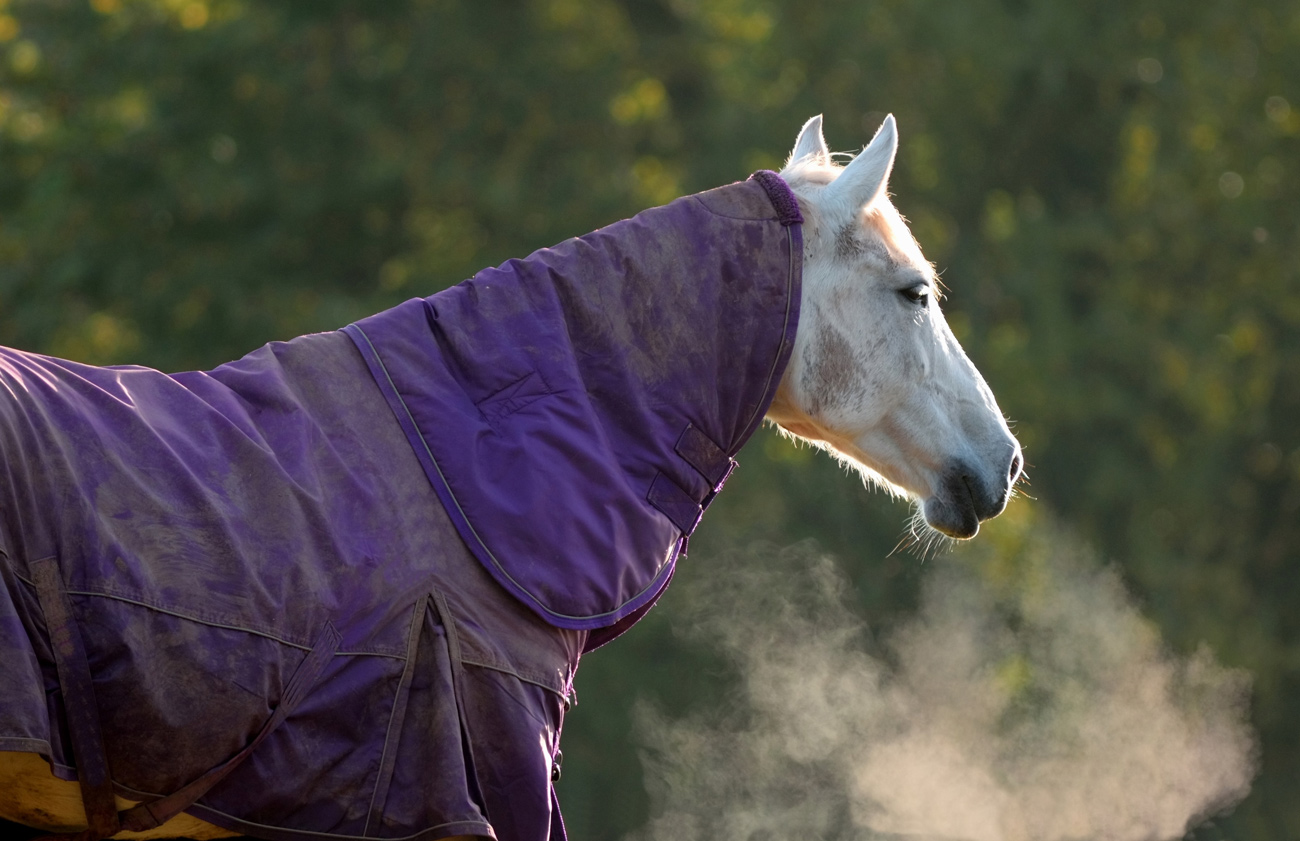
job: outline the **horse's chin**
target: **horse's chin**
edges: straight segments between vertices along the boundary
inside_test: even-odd
[[[932,528],[949,538],[964,540],[972,538],[978,533],[980,520],[976,513],[974,505],[968,497],[964,499],[944,499],[937,496],[932,496],[924,500],[922,507],[922,513],[927,524]]]

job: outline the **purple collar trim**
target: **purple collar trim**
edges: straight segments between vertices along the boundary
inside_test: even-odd
[[[783,226],[788,227],[797,224],[802,224],[804,220],[800,211],[796,197],[786,182],[775,172],[768,170],[760,170],[751,175],[749,180],[755,180],[763,187],[778,215],[778,219]]]

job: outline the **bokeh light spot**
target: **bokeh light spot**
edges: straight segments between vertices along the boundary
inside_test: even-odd
[[[1240,174],[1232,171],[1227,171],[1222,174],[1219,179],[1219,188],[1222,194],[1227,198],[1234,199],[1240,196],[1244,190],[1244,180]]]
[[[1289,103],[1284,97],[1275,95],[1268,97],[1265,103],[1265,112],[1269,119],[1280,124],[1285,124],[1290,114],[1291,109]]]
[[[238,145],[236,141],[227,135],[222,134],[214,137],[210,143],[210,154],[214,161],[223,164],[230,163],[236,156],[238,152]]]
[[[1198,149],[1206,152],[1211,151],[1217,146],[1218,140],[1218,135],[1216,130],[1212,126],[1202,123],[1193,128],[1190,137],[1193,146]]]
[[[1164,72],[1161,62],[1151,57],[1147,57],[1140,60],[1137,65],[1137,72],[1139,77],[1143,82],[1151,84],[1158,82],[1162,79]]]
[[[1017,223],[1015,201],[1005,190],[995,190],[990,192],[986,198],[983,221],[983,231],[988,239],[1000,242],[1010,239],[1016,233]]]
[[[626,125],[653,120],[663,115],[667,106],[667,93],[661,81],[653,78],[647,78],[615,97],[610,104],[610,113],[617,122]]]
[[[40,47],[30,40],[23,40],[18,42],[10,49],[9,62],[11,68],[20,75],[28,75],[35,71],[40,65],[42,54]]]
[[[204,2],[191,2],[182,7],[178,16],[181,26],[189,30],[195,30],[203,28],[208,23],[210,15],[208,7]]]

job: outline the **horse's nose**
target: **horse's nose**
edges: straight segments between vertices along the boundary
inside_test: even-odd
[[[1021,477],[1023,469],[1023,457],[1019,446],[1013,445],[1014,448],[1009,470],[1007,488],[1009,493],[1010,491]]]
[[[991,487],[988,495],[977,493],[972,485],[972,498],[975,500],[977,515],[981,521],[997,516],[1004,510],[1010,499],[1015,484],[1022,476],[1024,461],[1019,444],[1012,439],[1010,458],[1006,473],[1005,485]]]

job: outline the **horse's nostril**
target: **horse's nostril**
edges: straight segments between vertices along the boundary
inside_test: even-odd
[[[1010,466],[1008,487],[1014,486],[1020,477],[1023,466],[1023,457],[1018,449],[1013,455]]]

